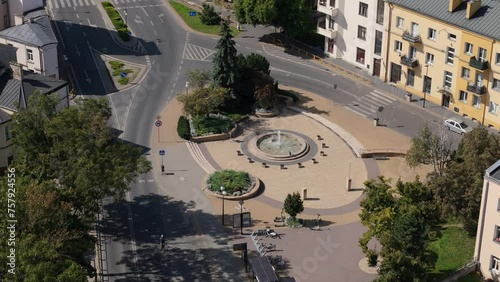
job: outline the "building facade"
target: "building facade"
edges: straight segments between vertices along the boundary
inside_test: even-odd
[[[9,14],[8,1],[6,0],[0,0],[0,30],[2,30],[10,26],[10,18]]]
[[[500,130],[500,113],[498,109],[500,94],[500,42],[500,29],[496,28],[500,18],[500,2],[493,0],[473,0],[469,1],[455,0],[388,0],[386,4],[386,51],[384,58],[388,66],[383,79],[411,94],[445,107],[465,117],[487,126]]]
[[[384,28],[384,0],[367,0],[357,1],[335,0],[317,0],[317,10],[320,14],[317,24],[317,33],[323,35],[325,39],[324,48],[325,54],[333,58],[341,59],[367,72],[371,75],[379,77],[384,73],[384,65],[382,61],[383,56]]]
[[[496,281],[500,281],[500,159],[494,165],[487,169],[484,179],[478,228],[476,239],[474,259],[478,260],[481,272],[484,277]]]

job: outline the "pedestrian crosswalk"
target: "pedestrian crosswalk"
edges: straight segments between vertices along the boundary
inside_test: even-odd
[[[366,117],[374,115],[378,110],[380,106],[386,106],[396,101],[396,98],[391,97],[377,90],[372,90],[369,94],[359,98],[343,107],[361,116]]]
[[[78,7],[95,6],[98,1],[96,0],[47,0],[49,8],[55,9],[66,8]],[[116,5],[135,4],[139,4],[139,3],[143,4],[147,2],[153,2],[150,0],[109,0],[112,4],[116,6]]]
[[[184,49],[182,58],[184,59],[202,61],[210,61],[209,57],[215,53],[215,50],[210,49],[206,48],[196,45],[188,43],[186,43]]]

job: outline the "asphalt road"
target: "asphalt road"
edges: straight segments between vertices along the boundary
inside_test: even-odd
[[[142,52],[134,52],[117,45],[112,39],[100,12],[96,6],[63,7],[55,8],[54,2],[64,0],[49,0],[52,4],[52,13],[64,46],[64,50],[77,83],[78,93],[90,97],[104,96],[106,91],[96,65],[94,50],[124,59],[149,65],[150,69],[140,83],[127,90],[107,95],[115,115],[110,123],[121,132],[121,138],[143,148],[145,153],[149,153],[150,139],[154,121],[166,103],[178,93],[185,90],[185,70],[199,68],[211,68],[210,62],[217,38],[185,31],[162,1],[150,0],[140,3],[116,4],[122,16],[127,6],[127,21],[134,35],[138,37],[143,47]],[[103,232],[106,236],[107,259],[105,265],[110,281],[163,281],[175,276],[188,277],[196,269],[207,267],[202,260],[194,264],[179,263],[172,265],[176,261],[157,252],[159,235],[167,229],[165,222],[171,223],[169,232],[183,237],[196,232],[190,221],[186,222],[183,204],[166,199],[163,191],[150,174],[141,176],[140,181],[132,186],[126,202],[106,202]],[[366,85],[335,74],[316,64],[284,53],[280,48],[260,43],[257,35],[270,30],[258,28],[250,32],[255,35],[236,39],[238,50],[245,54],[255,52],[266,56],[271,64],[273,76],[282,84],[304,89],[330,99],[341,105],[359,107],[371,102],[373,106],[378,107],[377,99],[362,99],[374,90]],[[442,120],[400,100],[377,97],[379,102],[384,102],[384,110],[380,117],[383,123],[408,136],[413,136],[426,121],[438,126]],[[460,137],[452,133],[451,137],[457,144]],[[202,274],[199,281],[209,281]],[[197,257],[196,251],[187,255]],[[179,259],[186,254],[178,252]],[[167,261],[171,267],[163,267]],[[368,113],[365,118],[374,118]]]

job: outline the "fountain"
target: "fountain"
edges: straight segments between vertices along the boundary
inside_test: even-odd
[[[254,136],[248,143],[248,148],[251,154],[263,160],[278,161],[291,161],[304,157],[309,151],[309,143],[307,142],[301,137],[289,131],[283,132],[280,130],[274,130]]]

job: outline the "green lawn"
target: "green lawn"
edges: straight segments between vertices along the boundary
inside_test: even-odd
[[[189,16],[189,12],[195,10],[182,4],[172,0],[170,0],[169,3],[176,11],[184,21],[189,27],[195,30],[203,33],[214,34],[219,35],[220,25],[209,26],[202,23],[199,16],[199,11],[195,11],[197,12],[196,16]],[[235,37],[240,33],[237,29],[231,26],[232,35]]]
[[[475,237],[469,237],[463,229],[459,227],[446,227],[441,230],[442,236],[439,240],[434,241],[429,244],[429,249],[435,252],[438,256],[435,268],[430,274],[433,279],[446,277],[448,274],[461,267],[472,260],[474,251],[475,241]]]

